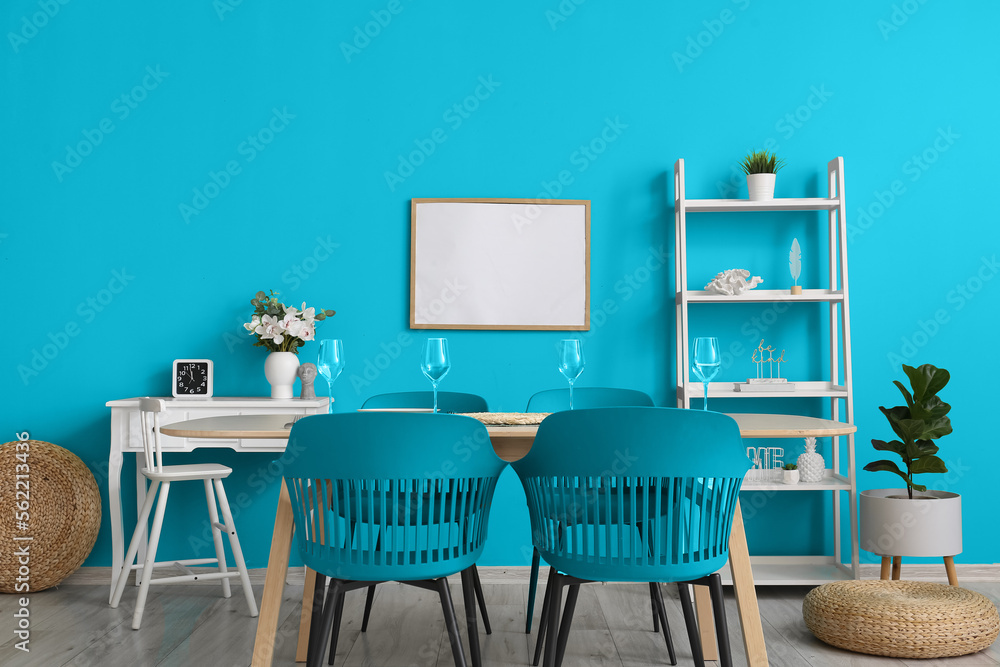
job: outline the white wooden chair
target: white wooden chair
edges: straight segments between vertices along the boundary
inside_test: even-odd
[[[231,468],[218,464],[163,465],[160,436],[159,413],[166,409],[163,399],[142,398],[140,402],[140,418],[146,466],[140,471],[151,482],[110,603],[113,608],[117,608],[131,572],[138,569],[139,589],[132,625],[135,630],[139,629],[150,584],[175,584],[195,581],[222,580],[223,597],[229,598],[231,594],[229,578],[240,577],[251,617],[257,617],[258,611],[222,480],[231,474]],[[179,560],[154,562],[171,482],[201,480],[204,484],[210,523],[217,558]],[[159,498],[150,532],[144,564],[134,563],[140,541],[144,539],[146,524],[159,491]],[[178,566],[187,574],[152,579],[154,567]],[[227,533],[236,566],[236,571],[228,571],[222,540],[222,531]],[[218,563],[218,572],[194,573],[186,566]],[[218,521],[220,508],[224,523]],[[218,510],[216,504],[216,493],[218,497]]]

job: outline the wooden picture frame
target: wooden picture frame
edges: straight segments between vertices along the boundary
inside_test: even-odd
[[[590,270],[590,200],[508,199],[453,199],[415,198],[411,200],[411,252],[410,329],[555,330],[589,330]]]

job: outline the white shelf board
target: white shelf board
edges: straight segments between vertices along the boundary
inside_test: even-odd
[[[834,562],[832,557],[817,556],[791,557],[751,557],[751,565],[755,586],[780,585],[819,585],[833,581],[854,580],[849,567],[843,564]],[[728,565],[719,570],[724,585],[731,585],[732,581]]]
[[[685,199],[683,203],[686,212],[719,212],[742,211],[798,211],[831,210],[837,209],[840,205],[840,198],[781,198],[772,200],[754,201],[739,199]]]
[[[789,379],[797,388],[793,391],[764,391],[742,392],[735,389],[736,382],[709,382],[709,398],[750,398],[773,397],[793,398],[812,397],[830,397],[847,398],[848,392],[844,386],[825,381],[800,381]],[[704,394],[702,383],[695,381],[690,381],[686,388],[689,398],[702,398]],[[684,387],[678,389],[678,397],[683,398]]]
[[[727,303],[762,302],[839,302],[844,300],[843,290],[813,289],[804,289],[800,295],[793,295],[787,290],[755,290],[736,296],[722,295],[709,293],[703,290],[693,290],[677,293],[676,300],[679,304],[682,298],[691,303]]]
[[[753,481],[744,481],[740,491],[820,491],[847,490],[851,488],[848,480],[845,476],[835,473],[830,469],[825,469],[824,474],[824,479],[819,482],[811,483],[800,482],[796,484],[785,484],[780,481],[761,482]]]

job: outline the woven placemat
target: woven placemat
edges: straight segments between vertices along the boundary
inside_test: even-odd
[[[78,456],[62,447],[44,441],[28,440],[23,442],[13,441],[0,445],[0,593],[24,592],[23,583],[28,582],[28,592],[40,591],[57,585],[81,566],[96,542],[101,521],[101,497],[94,475]],[[26,544],[29,549],[28,565],[24,565],[17,551]],[[27,510],[20,510],[18,505],[25,497],[16,493],[26,489],[28,497]]]
[[[833,646],[861,653],[902,658],[933,658],[959,656],[977,652],[991,645],[1000,633],[1000,616],[995,605],[986,596],[960,587],[924,582],[875,580],[833,582],[817,587],[808,593],[803,603],[803,615],[806,625],[818,639]]]
[[[504,413],[483,412],[479,413],[463,413],[469,416],[475,418],[487,425],[536,425],[541,423],[541,421],[551,413]]]

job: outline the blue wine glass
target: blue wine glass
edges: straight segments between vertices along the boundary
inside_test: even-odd
[[[324,377],[328,384],[328,394],[330,398],[327,412],[332,413],[332,384],[339,376],[345,368],[345,363],[342,339],[325,339],[320,342],[319,352],[316,366],[318,373]]]
[[[429,338],[424,342],[421,359],[421,369],[424,375],[431,381],[433,389],[433,412],[438,412],[438,384],[449,371],[451,366],[447,338]]]
[[[575,381],[584,370],[585,362],[581,341],[577,339],[565,339],[559,341],[557,345],[558,367],[559,371],[567,380],[569,384],[569,409],[573,410],[573,388]]]
[[[709,382],[718,374],[721,366],[721,355],[718,340],[714,337],[697,337],[694,342],[694,350],[692,368],[693,373],[703,383],[704,393],[703,409],[707,410]]]

